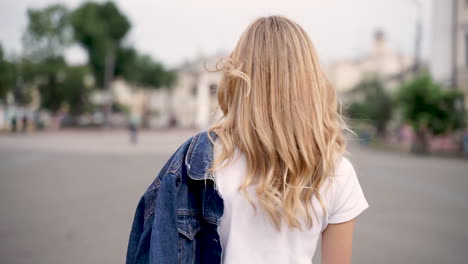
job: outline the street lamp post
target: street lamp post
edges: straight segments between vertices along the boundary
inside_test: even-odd
[[[422,32],[423,34],[422,27],[422,6],[420,0],[413,0],[412,2],[414,3],[417,9],[416,25],[415,29],[416,29],[415,33],[414,54],[414,65],[413,69],[415,73],[419,71],[421,62],[420,61],[421,48],[422,38]]]
[[[414,40],[414,62],[413,69],[415,73],[420,70],[421,64],[421,48],[423,28],[422,27],[422,8],[421,1],[419,0],[414,0],[411,2],[413,2],[417,9],[416,22],[416,30]]]

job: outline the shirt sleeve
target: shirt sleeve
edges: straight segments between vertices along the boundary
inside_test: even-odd
[[[333,181],[331,205],[327,222],[333,224],[346,222],[352,220],[369,207],[369,206],[364,195],[353,166],[346,158],[343,158],[336,169],[335,177]]]

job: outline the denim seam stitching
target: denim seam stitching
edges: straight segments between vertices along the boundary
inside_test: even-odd
[[[198,134],[194,136],[191,143],[190,143],[187,153],[186,160],[185,160],[188,165],[190,165],[192,156],[192,153],[195,145],[198,139],[199,135],[200,134]]]

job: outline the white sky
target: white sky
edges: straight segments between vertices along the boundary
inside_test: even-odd
[[[198,55],[209,54],[221,51],[228,51],[233,48],[240,35],[249,23],[258,16],[277,14],[284,15],[298,22],[310,35],[323,61],[327,61],[345,58],[354,58],[367,53],[371,44],[373,32],[378,28],[384,29],[391,48],[407,54],[412,53],[414,48],[415,23],[418,12],[413,0],[286,0],[281,1],[271,0],[239,0],[233,1],[211,0],[115,0],[119,7],[129,18],[133,26],[126,40],[142,52],[147,53],[169,66],[173,66]],[[48,4],[60,2],[72,8],[83,2],[79,0],[64,0],[60,1],[42,0],[0,0],[0,42],[9,53],[21,51],[21,37],[26,25],[26,8],[31,7],[43,7]],[[420,0],[423,7],[423,56],[427,58],[430,48],[431,0]],[[74,62],[84,61],[83,52],[76,46],[67,53],[67,57]]]

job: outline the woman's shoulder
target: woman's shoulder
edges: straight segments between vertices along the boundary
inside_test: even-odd
[[[352,163],[347,157],[343,156],[339,157],[341,158],[338,158],[335,164],[335,172],[334,176],[337,178],[340,178],[352,176],[356,174],[354,167]]]
[[[353,181],[357,178],[356,173],[354,167],[352,163],[346,156],[341,156],[335,160],[335,164],[334,171],[326,180],[323,188],[324,192],[329,194],[343,188],[343,186],[348,184]]]
[[[328,223],[338,223],[345,222],[354,218],[355,217],[368,207],[368,205],[359,182],[355,169],[351,161],[345,157],[341,157],[336,164],[335,174],[332,178],[330,191],[327,194],[330,209]]]
[[[355,168],[352,162],[347,157],[343,156],[336,160],[335,164],[334,173],[327,179],[327,183],[328,183],[332,190],[340,192],[343,188],[347,188],[345,187],[355,185],[358,180]]]

